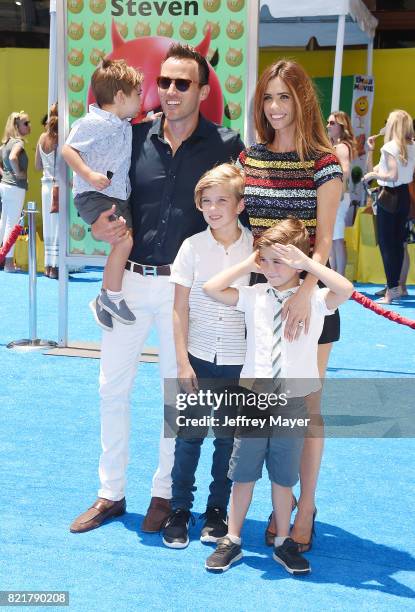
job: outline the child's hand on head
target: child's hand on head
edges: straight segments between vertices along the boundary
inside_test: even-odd
[[[108,187],[111,183],[111,182],[106,176],[102,174],[97,172],[91,171],[89,175],[88,176],[88,181],[95,189],[99,191],[103,190]]]
[[[261,273],[261,269],[259,264],[258,261],[258,254],[259,254],[258,250],[254,250],[251,255],[247,258],[246,262],[247,266],[247,270],[251,273]]]
[[[274,244],[271,248],[274,252],[278,258],[279,262],[287,265],[294,269],[301,270],[305,267],[308,257],[299,249],[293,245]]]

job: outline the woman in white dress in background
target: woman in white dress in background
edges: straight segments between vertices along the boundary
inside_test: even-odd
[[[0,149],[0,163],[2,170],[2,177],[0,188],[2,203],[2,209],[0,221],[0,243],[6,242],[10,233],[18,222],[22,211],[28,186],[27,178],[28,158],[25,148],[25,138],[30,135],[31,128],[29,116],[25,111],[11,113],[7,120]],[[14,272],[16,268],[14,262],[14,244],[7,254],[4,265],[4,272]]]
[[[57,104],[53,104],[50,109],[49,116],[46,126],[46,131],[42,133],[37,144],[35,162],[35,166],[38,171],[43,170],[42,185],[42,207],[43,233],[45,256],[45,270],[44,274],[50,278],[58,279],[59,219],[59,213],[51,213],[53,185],[57,185],[56,175],[58,166],[57,154],[58,142],[58,111]]]

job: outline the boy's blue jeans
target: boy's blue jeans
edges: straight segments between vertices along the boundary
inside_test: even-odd
[[[176,437],[174,464],[172,471],[172,496],[171,505],[173,510],[180,509],[191,510],[196,489],[195,482],[195,475],[204,438],[187,439]],[[226,511],[228,505],[232,483],[228,476],[229,463],[233,447],[233,437],[215,437],[213,442],[214,448],[211,471],[212,479],[209,489],[209,495],[206,507],[217,507]],[[233,381],[237,385],[242,365],[219,365],[199,359],[189,354],[190,363],[198,379],[223,379],[227,382]]]

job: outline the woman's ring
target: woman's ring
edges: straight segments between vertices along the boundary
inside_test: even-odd
[[[299,327],[304,327],[304,321],[299,321],[298,324]]]

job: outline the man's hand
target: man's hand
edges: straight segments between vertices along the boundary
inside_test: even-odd
[[[97,172],[92,171],[88,174],[88,178],[87,180],[95,189],[99,191],[103,190],[108,187],[111,183],[111,182],[106,176],[102,174]]]
[[[96,221],[91,226],[92,233],[95,239],[104,241],[110,244],[115,244],[124,239],[127,233],[127,228],[125,220],[121,217],[116,220],[111,221],[110,218],[115,212],[115,206],[112,206],[112,208],[101,213]]]

